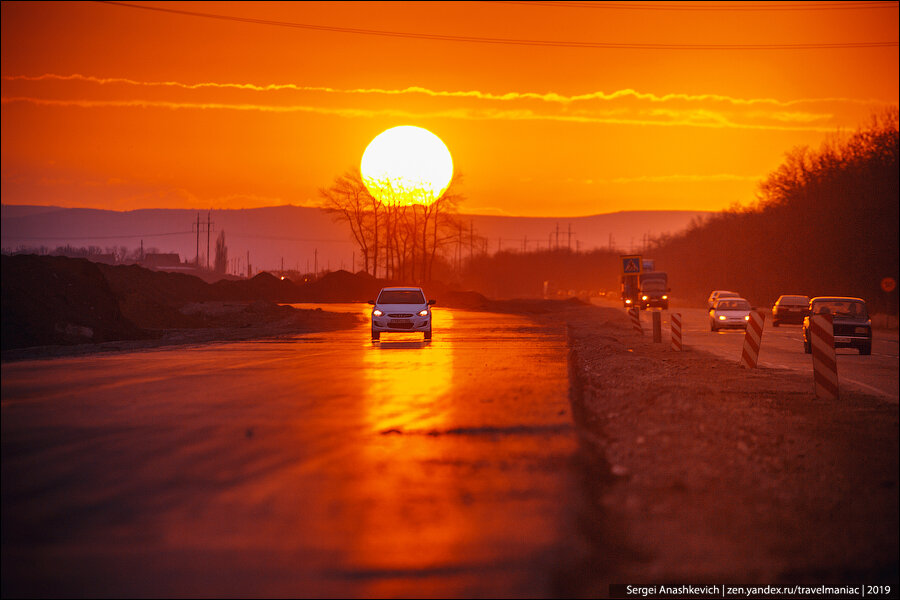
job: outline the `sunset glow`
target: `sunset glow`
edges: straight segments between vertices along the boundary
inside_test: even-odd
[[[449,184],[453,174],[453,162],[449,151],[440,139],[432,133],[422,128],[411,126],[400,126],[388,130],[378,135],[367,147],[361,161],[361,174],[369,192],[386,204],[410,205],[415,204],[429,204],[438,199]]]
[[[368,144],[381,132],[410,123],[437,133],[452,152],[455,170],[465,175],[461,212],[563,217],[633,210],[716,210],[754,203],[758,185],[794,146],[817,147],[840,132],[851,133],[898,101],[898,3],[892,2],[840,3],[718,2],[550,3],[211,2],[191,3],[2,2],[2,190],[4,203],[113,209],[162,208],[229,209],[291,204],[317,205],[317,189],[358,163]]]

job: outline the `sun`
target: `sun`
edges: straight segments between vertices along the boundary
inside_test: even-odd
[[[449,151],[441,139],[426,129],[414,126],[399,126],[384,131],[373,139],[364,152],[361,162],[361,173],[364,183],[371,194],[386,205],[399,205],[430,204],[437,200],[449,185],[453,172],[453,162]]]

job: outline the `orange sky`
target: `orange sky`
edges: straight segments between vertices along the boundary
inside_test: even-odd
[[[742,2],[586,2],[362,3],[171,2],[135,4],[236,17],[222,20],[90,2],[2,2],[2,199],[5,204],[46,204],[123,210],[153,207],[215,209],[317,203],[317,190],[357,163],[371,138],[397,124],[425,127],[444,140],[464,178],[462,212],[539,216],[576,216],[628,210],[716,210],[753,201],[758,181],[779,165],[786,151],[801,144],[816,147],[839,130],[852,131],[898,100],[898,2]],[[461,41],[462,38],[588,43],[587,47]],[[346,29],[425,34],[426,39],[353,33]],[[247,19],[330,27],[326,30],[251,22]],[[812,43],[816,48],[771,48]]]

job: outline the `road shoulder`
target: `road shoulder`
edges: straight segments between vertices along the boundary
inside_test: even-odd
[[[573,310],[568,317],[571,399],[589,474],[585,476],[586,504],[594,509],[585,514],[588,555],[578,574],[584,586],[571,592],[578,596],[606,595],[606,583],[703,582],[740,582],[762,584],[897,582],[898,556],[898,406],[882,399],[847,390],[838,401],[817,400],[809,377],[773,369],[749,370],[699,352],[678,352],[633,332],[622,311],[608,308]]]

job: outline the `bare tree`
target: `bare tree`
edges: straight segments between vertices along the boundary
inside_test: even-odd
[[[319,193],[324,201],[324,209],[336,216],[337,219],[346,221],[350,227],[353,237],[360,249],[364,260],[364,270],[371,273],[376,277],[378,271],[379,253],[382,234],[380,230],[380,219],[384,210],[381,202],[371,195],[363,182],[358,169],[353,169],[336,178],[330,187],[320,189]]]

